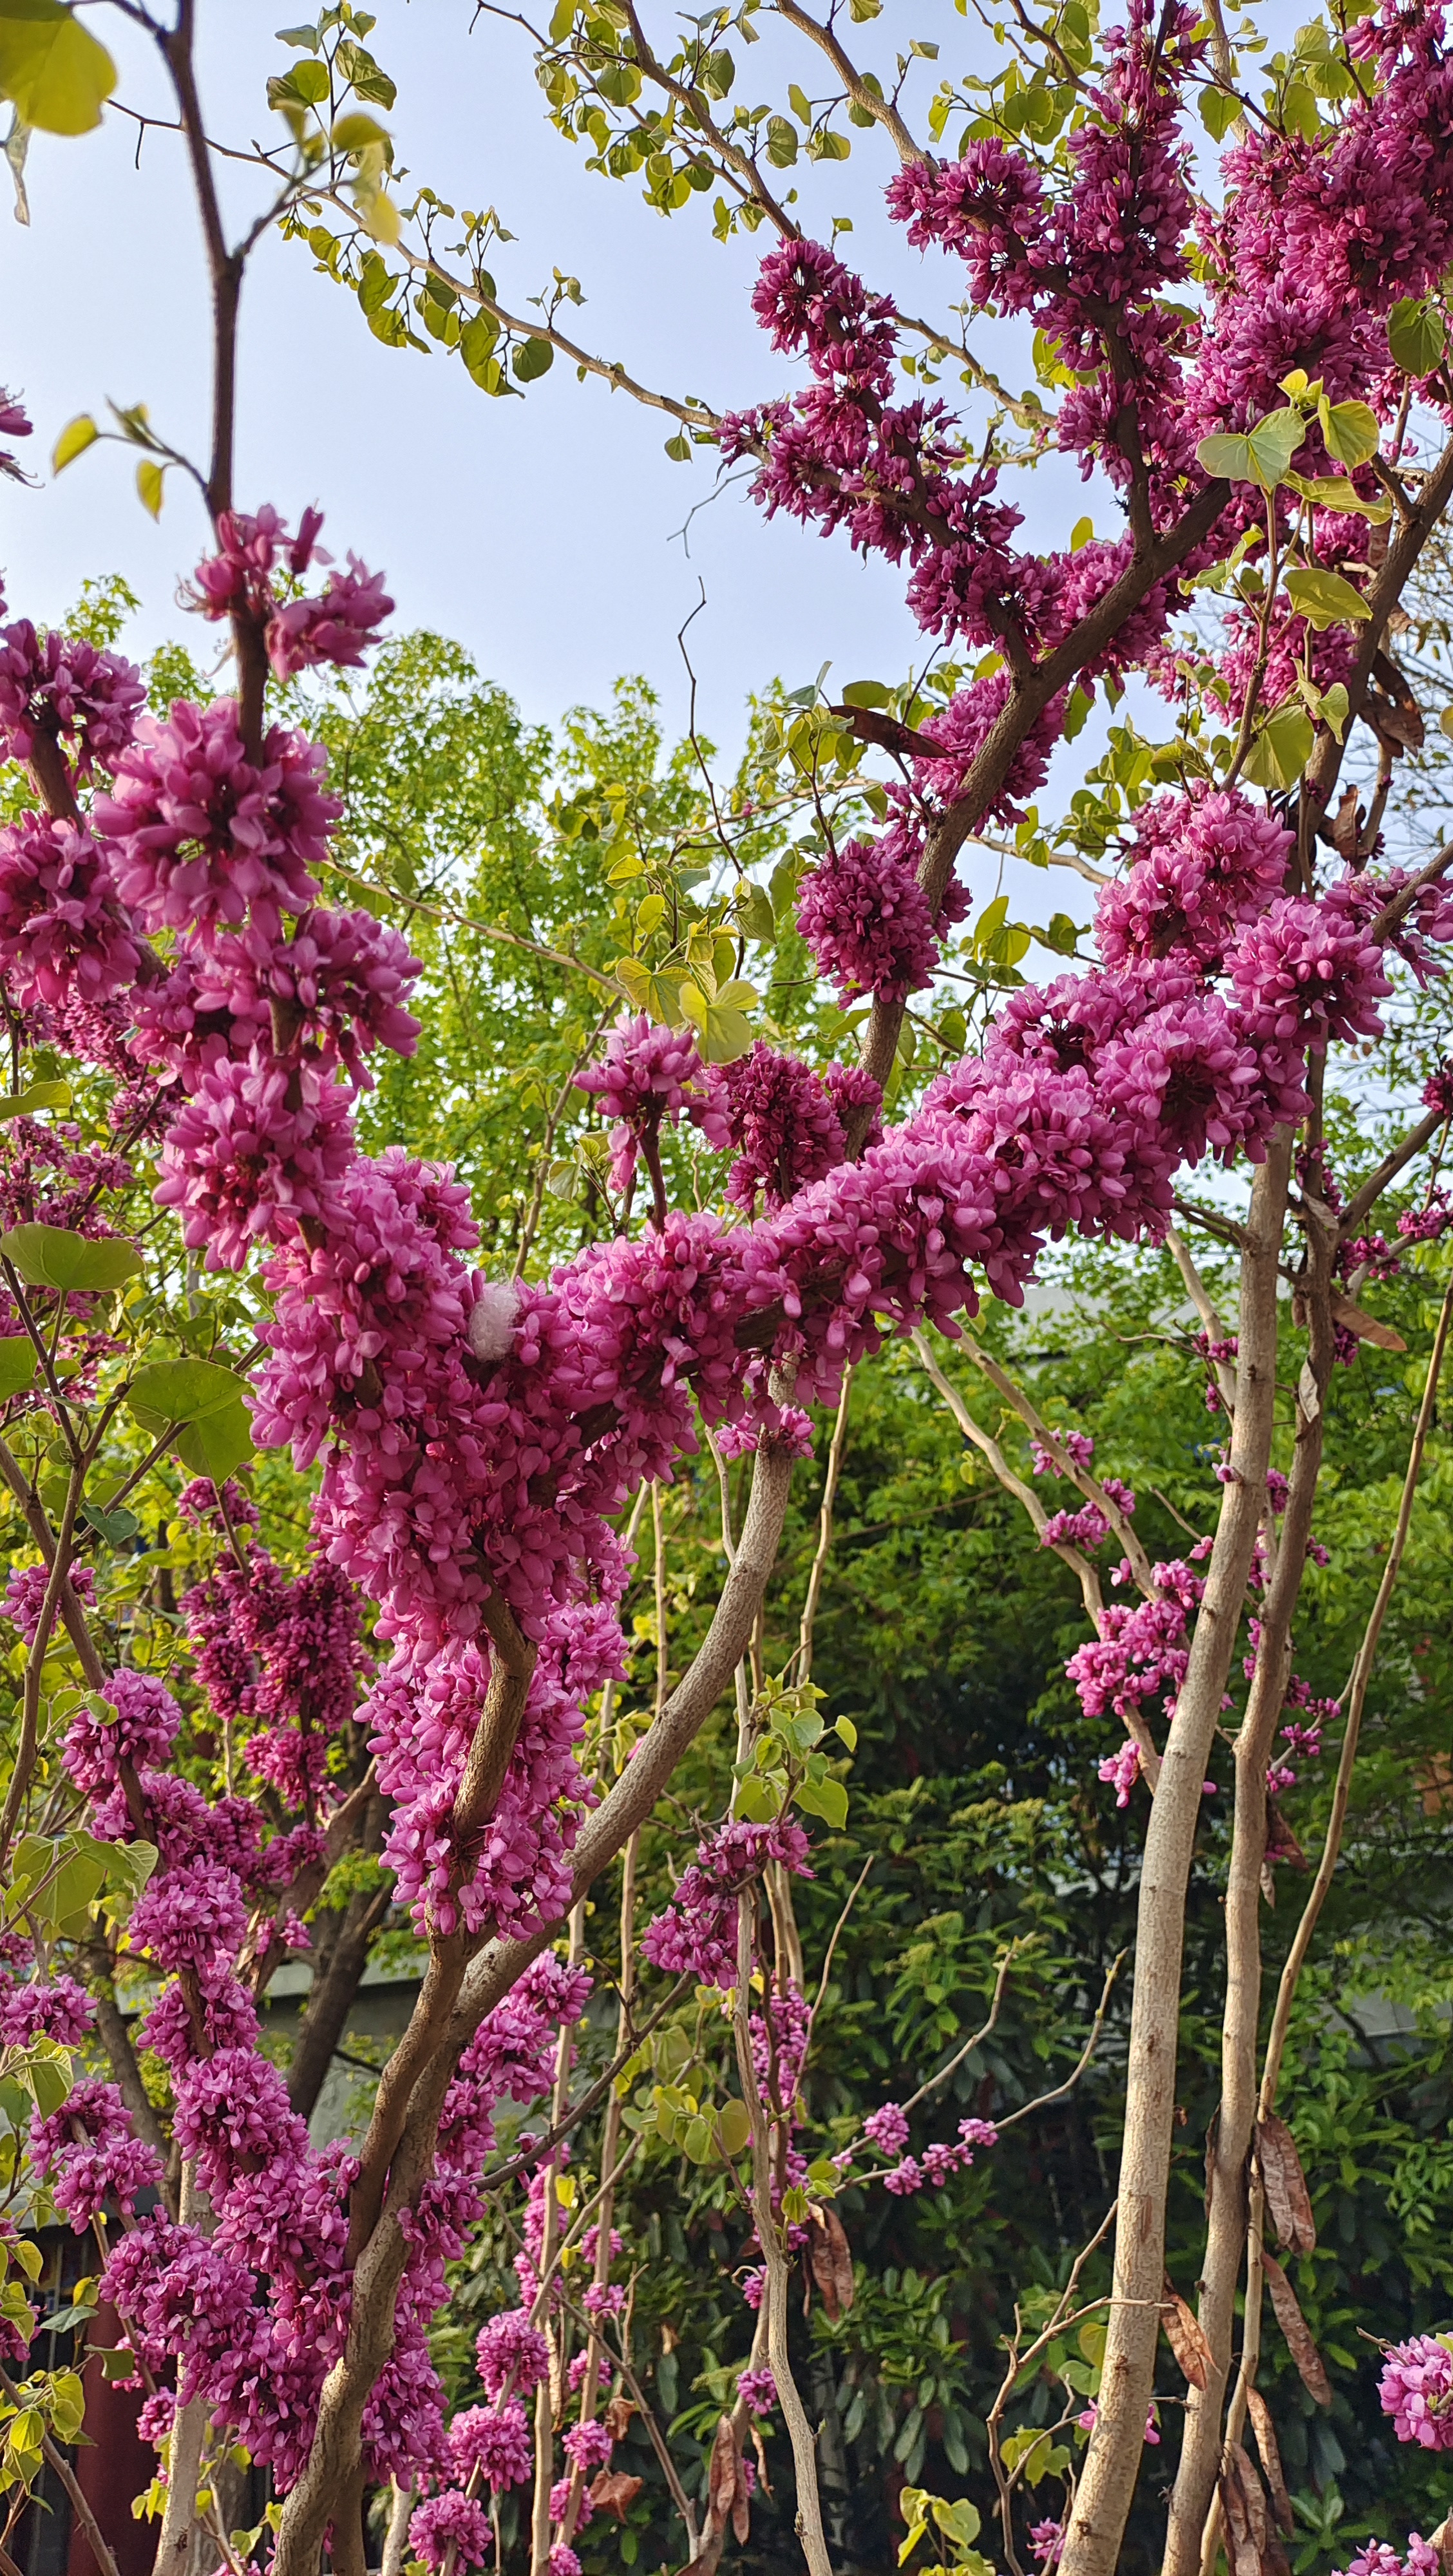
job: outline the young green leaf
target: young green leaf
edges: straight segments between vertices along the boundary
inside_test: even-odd
[[[1312,751],[1315,735],[1312,720],[1297,700],[1285,701],[1266,720],[1251,749],[1242,773],[1250,783],[1277,789],[1291,788],[1301,776]]]
[[[1285,589],[1294,609],[1320,632],[1333,625],[1365,621],[1372,614],[1367,601],[1344,577],[1319,567],[1293,569],[1285,576]]]
[[[1445,350],[1447,338],[1446,324],[1432,299],[1408,297],[1396,304],[1388,318],[1388,345],[1395,363],[1407,374],[1416,378],[1425,377],[1436,367]]]
[[[12,1228],[0,1238],[0,1256],[8,1260],[26,1285],[51,1287],[68,1293],[105,1293],[119,1288],[141,1268],[141,1257],[134,1247],[118,1237],[89,1240],[70,1230],[37,1222]]]
[[[245,1382],[231,1369],[195,1357],[147,1363],[138,1369],[126,1396],[128,1407],[145,1429],[164,1429],[169,1423],[196,1420],[240,1401]]]
[[[38,1356],[34,1346],[24,1333],[16,1333],[0,1338],[0,1401],[21,1391],[33,1382],[38,1364]]]
[[[52,453],[52,468],[54,473],[59,474],[102,435],[95,420],[88,414],[83,413],[72,419],[60,433]]]
[[[1329,404],[1324,394],[1319,401],[1318,416],[1325,444],[1334,461],[1351,468],[1369,461],[1378,452],[1380,429],[1376,416],[1367,404],[1357,401]]]
[[[102,105],[116,87],[117,69],[109,53],[59,0],[0,0],[0,96],[12,101],[19,125],[68,136],[87,132],[100,123]]]
[[[1308,425],[1297,411],[1289,408],[1267,415],[1247,434],[1217,433],[1202,440],[1197,447],[1198,460],[1209,474],[1235,482],[1252,482],[1271,493],[1286,478],[1293,456],[1305,440]]]

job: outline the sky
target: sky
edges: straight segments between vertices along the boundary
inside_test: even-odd
[[[828,685],[899,677],[924,650],[892,568],[757,510],[739,485],[716,497],[709,453],[680,466],[663,454],[673,423],[557,363],[523,400],[490,401],[449,356],[389,350],[371,336],[354,299],[317,272],[304,246],[267,238],[250,266],[243,307],[237,496],[242,507],[270,499],[291,520],[311,502],[326,511],[325,544],[387,571],[400,626],[430,625],[459,640],[535,721],[605,700],[618,674],[642,672],[661,693],[668,724],[685,722],[689,685],[677,631],[706,595],[689,635],[701,730],[730,752],[741,742],[747,695],[776,677],[797,687],[831,663]],[[37,428],[28,456],[41,488],[0,484],[0,552],[13,613],[58,621],[88,574],[121,572],[144,602],[124,641],[137,653],[169,634],[199,641],[175,594],[204,546],[200,501],[175,474],[157,525],[136,500],[132,454],[99,446],[53,481],[47,463],[57,431],[77,413],[144,401],[158,430],[188,454],[204,455],[208,401],[208,304],[195,209],[177,135],[140,127],[113,107],[90,137],[31,141],[28,228],[0,209],[0,381],[23,393]],[[764,237],[714,243],[706,198],[667,222],[642,202],[638,182],[609,183],[549,127],[525,35],[459,0],[382,0],[369,46],[399,86],[389,123],[406,170],[456,206],[493,206],[515,237],[495,267],[502,297],[520,311],[559,268],[580,278],[587,302],[568,319],[578,337],[661,389],[733,407],[788,389],[794,374],[753,322],[749,298]],[[798,167],[812,230],[850,214],[849,254],[914,310],[942,314],[958,289],[950,265],[912,251],[883,212],[881,190],[894,165],[879,137],[852,130],[851,163]],[[215,139],[242,145],[280,130],[264,99],[267,75],[299,59],[277,43],[278,0],[199,0],[202,101]],[[944,0],[890,0],[882,27],[854,31],[884,59],[911,36],[942,39],[942,61],[917,70],[918,123],[940,72],[967,68],[968,29]],[[160,117],[171,111],[143,35],[104,4],[87,17],[122,65],[121,100]],[[1056,461],[1016,488],[1036,543],[1062,543],[1087,503],[1077,475]],[[822,90],[800,56],[772,58],[781,31],[739,56],[738,95],[777,100],[790,77]],[[976,344],[1020,386],[1028,377],[1024,345],[976,325]],[[261,200],[252,172],[228,173],[229,214],[240,229]],[[1079,913],[1087,890],[1057,872],[1052,903]]]
[[[705,583],[709,600],[691,639],[704,698],[737,698],[775,673],[797,685],[830,658],[838,678],[897,675],[918,643],[893,571],[780,521],[768,525],[739,489],[697,514],[684,544],[675,533],[713,487],[711,458],[675,465],[662,452],[674,424],[558,364],[523,400],[490,401],[450,357],[390,351],[370,336],[354,300],[317,273],[305,248],[269,240],[250,271],[243,314],[238,500],[324,506],[333,543],[386,566],[404,619],[441,626],[467,644],[535,716],[598,693],[627,667],[671,686],[677,631]],[[391,124],[408,169],[457,205],[493,205],[518,239],[498,257],[500,292],[521,309],[559,267],[580,277],[588,301],[569,318],[583,342],[622,359],[647,383],[729,407],[785,389],[792,376],[752,321],[748,299],[764,237],[716,245],[700,199],[668,223],[643,204],[637,183],[608,183],[550,128],[521,31],[481,18],[470,33],[472,0],[383,0],[370,46],[400,86]],[[1,378],[25,390],[43,452],[74,413],[140,399],[176,445],[202,451],[207,405],[206,295],[195,214],[176,136],[137,128],[113,109],[91,137],[31,142],[28,230],[0,215]],[[174,481],[159,528],[148,524],[131,490],[133,460],[113,448],[91,454],[42,493],[5,492],[0,530],[12,601],[58,615],[86,572],[122,570],[144,597],[148,629],[178,628],[171,595],[201,542],[199,505]],[[263,101],[266,75],[298,59],[274,41],[279,0],[200,0],[204,103],[214,135],[243,144],[278,127]],[[944,306],[953,271],[910,251],[880,212],[879,191],[894,166],[877,139],[852,131],[856,161],[807,174],[815,218],[850,209],[869,280]],[[89,19],[122,63],[122,99],[165,114],[165,95],[140,33],[104,6]],[[239,218],[258,202],[250,173],[230,189]],[[1055,516],[1077,514],[1079,485],[1067,476]],[[738,93],[772,50],[769,42],[746,56]]]

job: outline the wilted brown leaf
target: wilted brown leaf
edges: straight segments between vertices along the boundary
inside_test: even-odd
[[[1425,738],[1424,722],[1416,695],[1406,674],[1392,656],[1385,651],[1378,651],[1373,664],[1373,676],[1388,693],[1396,713],[1392,716],[1382,707],[1378,708],[1376,720],[1378,728],[1404,747],[1415,750],[1423,748]]]
[[[1266,1859],[1268,1863],[1279,1862],[1305,1873],[1309,1865],[1298,1841],[1276,1799],[1268,1796]],[[1263,1884],[1268,1902],[1274,1904],[1274,1890],[1269,1869],[1263,1872]]]
[[[1408,1347],[1404,1339],[1393,1328],[1344,1297],[1334,1294],[1331,1299],[1331,1312],[1334,1321],[1357,1338],[1394,1353],[1405,1353]]]
[[[1235,2444],[1220,2484],[1234,2576],[1272,2576],[1288,2576],[1288,2561],[1268,2514],[1266,2499],[1256,2469],[1244,2447]]]
[[[835,2209],[830,2205],[811,2204],[810,2213],[813,2229],[809,2245],[811,2272],[830,2322],[835,2323],[852,2306],[855,2290],[851,2252],[843,2225]]]
[[[732,2507],[731,2520],[734,2537],[739,2544],[744,2544],[750,2536],[750,2503],[744,2465],[739,2459]]]
[[[1332,2388],[1319,2352],[1302,2315],[1292,2287],[1282,2267],[1269,2252],[1263,2251],[1263,2262],[1267,2284],[1277,2321],[1305,2385],[1318,2404],[1326,2406],[1332,2403]]]
[[[731,2415],[724,2414],[719,2420],[710,2458],[708,2484],[709,2509],[714,2525],[723,2529],[733,2507],[740,2468],[740,2453]]]
[[[1295,2252],[1303,2255],[1316,2249],[1316,2231],[1307,2186],[1295,2144],[1288,2126],[1273,2114],[1257,2123],[1256,2148],[1268,2207],[1281,2242]]]
[[[639,2410],[634,2401],[628,2397],[624,2391],[617,2391],[610,2399],[605,2411],[604,2421],[613,2441],[619,2442],[625,2435],[634,2416]]]
[[[831,715],[848,726],[858,739],[887,750],[911,756],[932,756],[940,749],[931,739],[912,730],[890,716],[877,710],[844,704],[829,707]]]
[[[628,2509],[642,2488],[643,2480],[636,2476],[602,2469],[597,2475],[589,2491],[591,2502],[596,2509],[612,2513],[623,2526]]]
[[[1290,2538],[1294,2530],[1294,2521],[1274,2427],[1267,2403],[1260,2390],[1249,2389],[1247,2402],[1259,2453],[1277,2524],[1284,2535]]]
[[[1188,2385],[1203,2391],[1207,2388],[1213,2363],[1211,2349],[1194,2313],[1176,2291],[1167,2273],[1165,2281],[1165,2300],[1161,2310],[1161,2323],[1176,2361]]]
[[[1332,838],[1338,853],[1351,865],[1358,853],[1358,839],[1363,817],[1363,811],[1356,786],[1350,786],[1345,789],[1332,826]]]
[[[1240,2473],[1239,2460],[1234,2452],[1219,2480],[1228,2555],[1232,2576],[1262,2576],[1262,2555],[1253,2526],[1251,2504]]]

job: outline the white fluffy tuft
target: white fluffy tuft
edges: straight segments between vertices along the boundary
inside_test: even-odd
[[[512,1345],[520,1301],[517,1284],[512,1281],[486,1281],[468,1319],[467,1338],[469,1349],[476,1358],[485,1362],[497,1362],[506,1357]]]

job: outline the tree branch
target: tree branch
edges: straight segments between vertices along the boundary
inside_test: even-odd
[[[386,2127],[392,2136],[385,2201],[358,2254],[347,2345],[324,2382],[309,2460],[283,2507],[272,2576],[314,2576],[333,2500],[359,2457],[363,2410],[392,2346],[396,2297],[410,2249],[399,2220],[431,2173],[441,2107],[459,2057],[481,2021],[555,1936],[558,1927],[548,1924],[525,1940],[492,1943],[478,1954],[444,2001],[448,1978],[431,1962],[414,2020],[384,2078],[401,2069],[391,2090]],[[791,1482],[792,1457],[769,1439],[758,1451],[747,1519],[706,1637],[689,1669],[602,1805],[587,1820],[576,1844],[572,1903],[577,1903],[650,1812],[683,1754],[733,1679],[736,1665],[746,1650],[779,1546]]]
[[[1135,1976],[1116,2238],[1115,2279],[1098,2414],[1066,2539],[1064,2576],[1113,2576],[1141,2463],[1163,2289],[1165,2206],[1175,2109],[1175,2080],[1186,1897],[1209,1751],[1217,1728],[1265,1494],[1276,1388],[1278,1267],[1292,1149],[1292,1130],[1279,1128],[1254,1179],[1242,1281],[1240,1324],[1240,1398],[1231,1444],[1232,1480],[1225,1489],[1206,1583],[1148,1824],[1139,1891]]]

